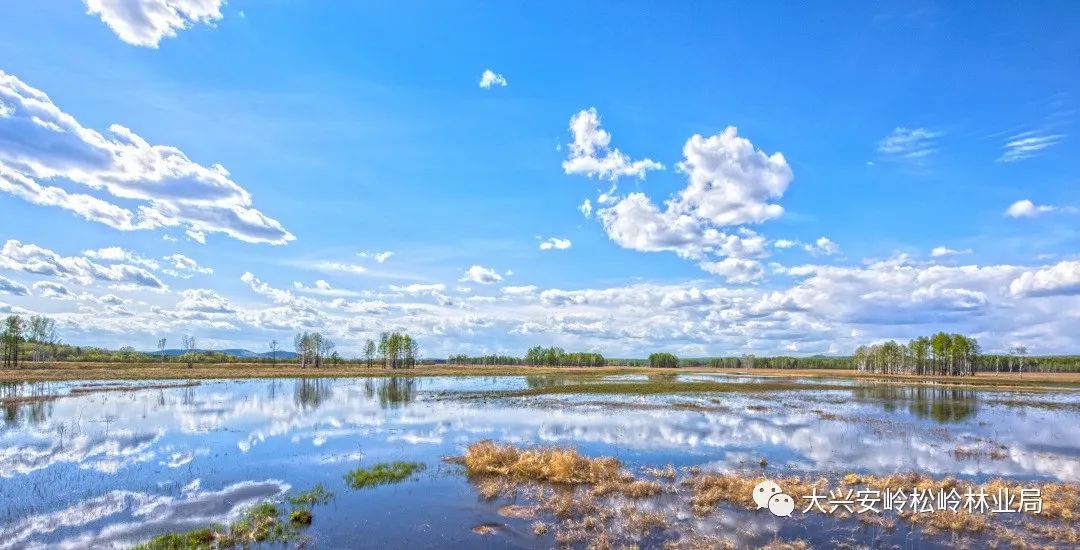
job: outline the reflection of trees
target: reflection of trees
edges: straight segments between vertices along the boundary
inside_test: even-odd
[[[296,383],[294,390],[294,399],[295,403],[305,409],[313,409],[317,408],[330,398],[332,394],[331,381],[328,379],[319,379],[301,378]]]
[[[899,386],[875,384],[867,384],[854,387],[853,392],[855,397],[877,402],[889,413],[904,407],[914,416],[924,419],[928,418],[940,423],[960,422],[973,416],[978,411],[975,391],[962,389],[918,386]]]
[[[3,416],[5,425],[14,426],[24,420],[33,425],[41,424],[49,419],[52,413],[52,400],[56,397],[51,387],[41,383],[1,382],[0,387],[0,398],[3,404]]]
[[[418,391],[417,386],[417,379],[413,377],[390,377],[386,378],[369,378],[364,380],[364,390],[367,397],[372,399],[377,398],[381,408],[395,408],[411,403],[416,399]]]

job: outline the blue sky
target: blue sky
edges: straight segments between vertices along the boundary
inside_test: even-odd
[[[195,334],[205,347],[264,347],[299,330],[324,330],[349,354],[380,330],[405,329],[418,336],[426,354],[520,352],[535,343],[628,356],[662,349],[686,355],[847,353],[860,344],[944,330],[972,333],[988,351],[1024,344],[1039,354],[1079,350],[1080,224],[1076,137],[1080,83],[1080,9],[1068,2],[1024,6],[990,2],[975,9],[943,3],[663,6],[647,3],[577,5],[259,2],[202,0],[86,1],[13,3],[0,23],[0,311],[54,315],[67,342],[152,348],[158,338]]]

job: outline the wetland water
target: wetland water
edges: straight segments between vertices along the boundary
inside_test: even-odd
[[[455,377],[222,380],[186,385],[176,382],[63,382],[7,384],[0,394],[4,401],[0,448],[0,548],[49,547],[126,547],[160,534],[234,520],[251,504],[322,484],[336,495],[329,504],[314,508],[314,523],[302,532],[307,544],[322,548],[371,547],[555,547],[555,528],[538,537],[530,528],[534,520],[506,517],[498,512],[510,498],[483,499],[462,467],[443,458],[462,455],[469,444],[488,439],[520,446],[552,445],[573,447],[586,456],[614,456],[635,473],[646,467],[698,467],[703,471],[764,473],[771,477],[915,472],[976,482],[997,478],[1026,482],[1080,482],[1080,398],[1073,392],[1005,392],[834,380],[834,389],[634,395],[558,393],[517,398],[477,392],[520,390],[577,383],[582,377],[499,377]],[[704,516],[696,516],[677,499],[678,485],[674,483],[670,495],[648,505],[668,516],[669,528],[630,537],[643,546],[654,546],[692,532],[720,536],[740,547],[759,546],[777,540],[804,540],[812,546],[830,547],[843,542],[873,546],[949,546],[957,535],[918,532],[903,522],[891,528],[800,513],[801,502],[791,519],[725,505]],[[398,460],[422,462],[427,468],[407,481],[358,490],[348,488],[343,475],[353,468]],[[752,382],[761,378],[689,372],[675,376],[680,381]],[[589,378],[591,382],[649,381],[644,376]],[[493,525],[494,532],[483,536],[472,530],[476,525]],[[821,384],[823,380],[788,378],[789,383]]]

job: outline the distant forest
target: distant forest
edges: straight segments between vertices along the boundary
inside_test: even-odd
[[[274,340],[268,343],[266,350],[257,352],[244,349],[210,350],[198,349],[195,336],[182,336],[179,348],[169,348],[164,337],[157,341],[157,351],[138,351],[132,345],[113,350],[96,347],[66,344],[61,341],[55,321],[43,316],[22,317],[11,314],[0,323],[0,357],[5,368],[16,368],[29,362],[176,363],[194,364],[235,363],[295,364],[319,366],[324,364],[405,368],[418,364],[578,367],[605,366],[637,366],[751,369],[838,369],[895,374],[962,375],[984,372],[1080,372],[1080,355],[1030,355],[1025,346],[1017,346],[1003,354],[983,354],[976,340],[962,335],[941,333],[914,339],[905,344],[892,341],[859,348],[853,356],[753,356],[683,358],[664,352],[653,353],[647,358],[607,358],[597,352],[569,352],[559,347],[532,346],[523,356],[455,354],[446,359],[420,358],[419,341],[405,333],[382,333],[378,342],[368,340],[360,357],[346,358],[336,353],[333,342],[317,333],[298,333],[293,343],[294,351],[286,351]]]

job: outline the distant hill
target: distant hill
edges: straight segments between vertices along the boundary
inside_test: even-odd
[[[217,350],[197,349],[195,353],[219,353],[240,358],[269,359],[274,355],[270,351],[258,353],[245,349],[225,349]],[[298,357],[296,353],[291,351],[277,350],[276,355],[277,359],[294,359]],[[164,355],[171,357],[184,355],[186,351],[182,349],[164,349]],[[163,351],[157,350],[139,352],[151,355],[160,355]]]

